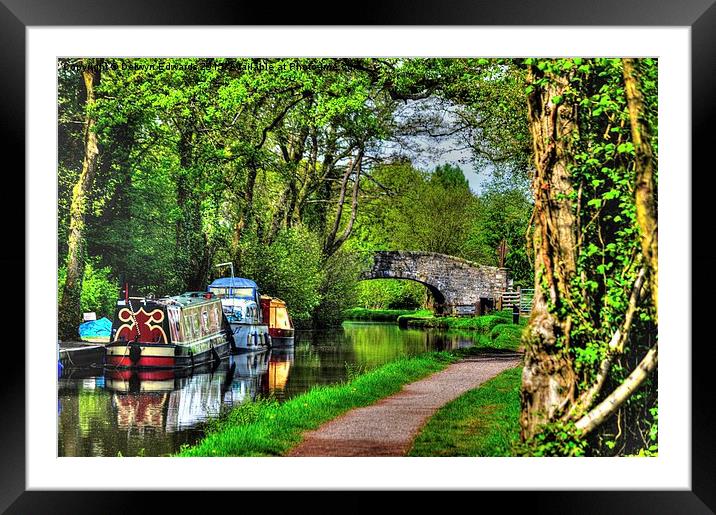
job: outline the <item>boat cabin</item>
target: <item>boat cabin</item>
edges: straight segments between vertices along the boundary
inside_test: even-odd
[[[250,279],[231,277],[215,279],[208,287],[209,292],[217,297],[221,300],[224,314],[229,322],[235,324],[247,324],[254,325],[263,323],[262,313],[260,307],[260,297],[257,284]]]
[[[192,367],[210,361],[218,361],[229,353],[232,340],[229,326],[223,316],[221,301],[211,292],[188,292],[181,295],[156,299],[132,298],[118,301],[109,343],[106,347],[106,366],[118,368],[179,368]]]
[[[287,309],[286,302],[280,299],[262,295],[260,301],[264,321],[268,322],[269,332],[272,338],[290,338],[294,336],[294,330],[292,322]]]
[[[111,341],[117,342],[164,343],[184,344],[223,332],[220,304],[218,300],[213,294],[205,292],[188,292],[181,295],[152,300],[133,298],[118,301],[111,334]]]

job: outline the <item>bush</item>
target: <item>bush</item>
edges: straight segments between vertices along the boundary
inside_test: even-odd
[[[98,318],[105,317],[112,319],[119,293],[120,286],[117,280],[112,277],[112,271],[110,267],[100,267],[98,258],[91,258],[85,264],[80,301],[80,308],[82,312],[95,312]],[[58,268],[58,302],[61,297],[66,275],[66,266]]]
[[[363,281],[358,284],[357,291],[358,300],[355,306],[371,309],[414,309],[423,305],[426,296],[425,287],[418,283],[413,281],[390,279],[380,279],[382,280]]]
[[[316,307],[313,314],[313,326],[328,326],[340,324],[343,319],[343,312],[348,308],[355,306],[357,299],[357,288],[361,266],[361,257],[347,252],[339,251],[324,262],[322,282],[319,289],[320,297],[320,302]]]
[[[325,273],[322,269],[321,258],[321,246],[318,237],[300,226],[280,231],[273,243],[267,246],[259,242],[254,238],[242,242],[241,259],[238,269],[238,275],[249,278],[257,282],[261,293],[280,298],[285,301],[294,323],[300,325],[310,320],[313,311],[321,300],[320,288],[324,280]]]

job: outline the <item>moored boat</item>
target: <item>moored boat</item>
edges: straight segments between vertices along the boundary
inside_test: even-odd
[[[249,279],[234,277],[225,277],[214,280],[208,287],[209,292],[221,300],[224,315],[230,326],[233,335],[234,349],[240,351],[252,351],[270,347],[271,339],[268,326],[260,308],[260,296],[257,284]]]
[[[219,361],[230,353],[231,337],[228,324],[223,315],[221,300],[209,292],[189,292],[181,295],[153,300],[133,298],[118,301],[109,343],[106,347],[106,366],[122,368],[184,368],[196,366],[211,361]]]
[[[272,345],[276,346],[287,345],[293,345],[294,341],[294,328],[287,309],[286,303],[280,299],[262,295],[260,301],[263,318],[268,324],[269,332],[272,341]]]

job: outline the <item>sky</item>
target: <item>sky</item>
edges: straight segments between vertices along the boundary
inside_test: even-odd
[[[416,168],[426,171],[433,171],[438,165],[449,164],[460,166],[473,192],[479,195],[491,176],[489,168],[479,167],[473,157],[472,146],[475,136],[471,127],[460,128],[461,118],[458,112],[460,108],[447,100],[431,97],[426,99],[406,102],[396,110],[395,120],[398,125],[405,127],[405,135],[397,137],[395,141],[382,143],[381,153],[386,155],[400,153],[410,158]]]

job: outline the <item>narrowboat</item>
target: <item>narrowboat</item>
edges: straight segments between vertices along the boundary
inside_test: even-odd
[[[269,330],[260,308],[260,296],[257,285],[253,280],[237,277],[225,277],[214,280],[208,287],[208,292],[220,299],[224,315],[228,322],[232,332],[235,351],[252,351],[269,348],[271,344],[271,338]]]
[[[285,303],[283,300],[268,296],[262,295],[260,300],[263,318],[267,322],[273,346],[280,346],[293,345],[294,341],[294,328]]]
[[[109,342],[106,347],[105,365],[109,368],[183,368],[192,367],[212,361],[219,361],[230,354],[231,344],[231,334],[228,323],[223,315],[221,300],[212,294],[205,292],[188,292],[181,295],[157,299],[129,298],[118,301]]]

